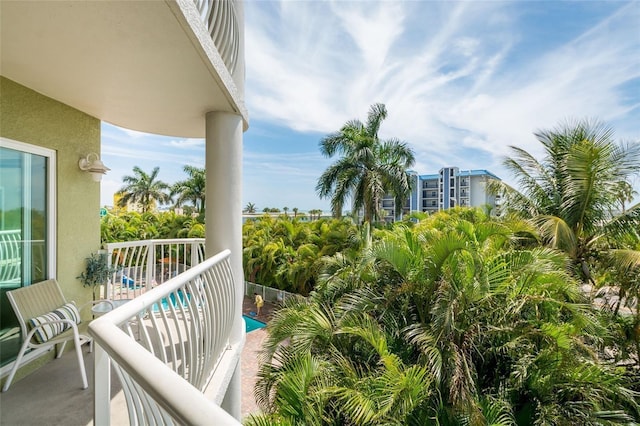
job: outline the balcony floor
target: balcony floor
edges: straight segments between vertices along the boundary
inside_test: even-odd
[[[44,425],[49,424],[70,425],[93,425],[93,353],[88,354],[86,344],[83,348],[85,364],[89,386],[86,390],[81,390],[81,380],[76,359],[75,350],[66,349],[61,358],[50,362],[22,379],[12,384],[8,391],[0,394],[0,424],[7,425]],[[123,425],[128,424],[128,417],[121,387],[115,372],[112,372],[112,425]]]

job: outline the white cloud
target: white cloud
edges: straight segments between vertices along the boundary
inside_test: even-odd
[[[168,142],[164,143],[164,145],[174,148],[183,149],[190,149],[195,147],[198,148],[204,148],[205,144],[204,139],[182,139],[180,140],[172,140]]]
[[[463,160],[470,162],[469,150],[475,150],[486,163],[499,167],[500,157],[508,152],[508,145],[520,145],[534,152],[538,149],[532,134],[536,129],[553,127],[567,117],[598,117],[606,121],[637,119],[638,93],[630,103],[621,87],[640,77],[640,37],[637,27],[640,17],[639,3],[617,3],[618,9],[561,45],[548,39],[543,51],[527,55],[522,46],[533,43],[524,24],[527,14],[508,2],[291,2],[248,3],[247,24],[247,99],[253,118],[277,123],[299,131],[332,132],[351,118],[365,119],[370,104],[381,101],[387,105],[389,116],[381,129],[382,137],[394,136],[409,142],[416,151],[418,164],[437,166]],[[580,15],[560,17],[577,22],[557,22],[579,26]],[[637,122],[626,127],[637,132]],[[475,164],[475,168],[487,168],[486,164]]]

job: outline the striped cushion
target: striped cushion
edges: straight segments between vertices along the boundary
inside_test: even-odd
[[[29,323],[32,329],[47,322],[57,320],[68,319],[73,321],[77,324],[81,322],[80,315],[75,305],[71,303],[67,303],[59,308],[46,314],[30,319]],[[34,335],[36,341],[40,343],[44,343],[50,339],[70,328],[70,324],[66,323],[54,323],[52,324],[46,324],[37,330]]]

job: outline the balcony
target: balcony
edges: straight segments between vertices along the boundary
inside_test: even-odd
[[[230,252],[225,250],[208,259],[203,259],[202,240],[152,240],[107,245],[113,264],[139,272],[130,278],[141,280],[134,285],[122,281],[123,274],[119,272],[113,275],[121,281],[109,284],[107,293],[116,300],[128,300],[124,304],[91,322],[89,331],[94,340],[94,355],[86,357],[85,361],[94,364],[90,382],[93,382],[93,418],[96,425],[123,424],[240,424],[221,407],[243,348],[245,336],[239,341],[232,340],[233,328],[240,324],[241,306],[236,302],[235,289],[239,284],[234,278],[230,262]],[[78,424],[89,424],[86,406],[91,390],[80,391],[72,356],[67,371],[58,371],[66,365],[60,360],[51,362],[22,381],[16,382],[3,397],[3,424],[8,418],[19,419],[26,424],[39,413],[19,413],[18,405],[28,410],[36,400],[53,420],[57,409],[84,413]],[[50,382],[43,386],[49,373],[66,379],[64,385],[51,392]],[[62,405],[45,404],[59,392],[66,396]],[[112,380],[114,371],[119,380]],[[46,389],[42,393],[33,387]]]

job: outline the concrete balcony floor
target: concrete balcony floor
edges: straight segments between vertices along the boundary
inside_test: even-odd
[[[84,345],[83,350],[89,388],[85,390],[81,390],[81,380],[75,350],[67,348],[60,359],[51,361],[22,379],[12,384],[8,391],[0,394],[0,424],[9,426],[20,425],[30,426],[43,425],[93,425],[93,369],[94,353],[87,353],[88,346]],[[112,425],[128,425],[128,416],[123,392],[116,374],[112,370],[112,385],[111,390],[112,406]]]
[[[94,353],[88,353],[88,346],[84,345],[83,350],[89,388],[85,390],[81,390],[81,381],[75,351],[68,347],[61,358],[50,362],[22,379],[13,383],[8,391],[0,394],[0,424],[4,426],[15,426],[20,425],[29,426],[52,425],[79,426],[93,425],[93,371]],[[242,417],[258,411],[253,394],[258,366],[257,361],[259,351],[266,334],[264,328],[247,334],[245,346],[241,357],[242,369]],[[112,371],[111,408],[111,426],[129,425],[125,399],[117,375]],[[243,311],[247,313],[253,308],[251,299],[246,298]],[[271,310],[271,306],[264,306],[268,310],[257,319],[264,321]]]

